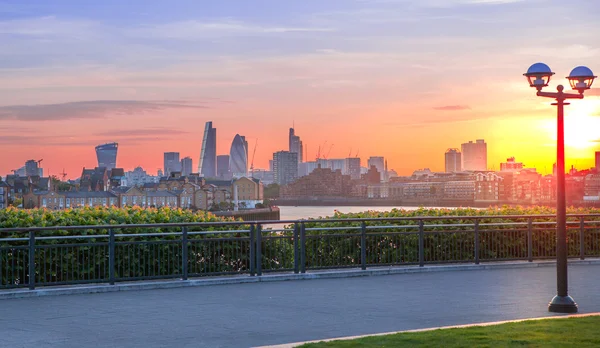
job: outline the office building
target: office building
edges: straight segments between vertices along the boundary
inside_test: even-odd
[[[380,180],[382,183],[385,179],[385,162],[384,157],[378,156],[373,156],[368,159],[368,166],[370,169],[373,165],[376,168],[380,175]]]
[[[298,154],[287,151],[280,151],[273,154],[273,166],[274,180],[276,184],[282,185],[286,185],[290,183],[295,181],[298,177]]]
[[[233,176],[233,177],[238,178],[247,176],[248,164],[248,144],[244,136],[240,136],[239,134],[236,134],[232,142],[230,150],[229,163],[229,169]]]
[[[289,152],[298,154],[298,163],[302,163],[303,161],[303,145],[301,140],[300,137],[295,135],[295,129],[290,127],[289,132]]]
[[[519,162],[516,162],[514,157],[510,157],[509,159],[508,157],[506,162],[500,163],[500,171],[503,172],[515,172],[519,171],[524,168],[523,167],[523,163]]]
[[[462,170],[461,163],[461,152],[457,149],[453,148],[446,150],[445,157],[445,172],[450,173],[455,172],[459,172]]]
[[[180,154],[177,152],[165,152],[164,155],[164,173],[166,176],[170,176],[172,172],[179,172],[181,171]]]
[[[475,141],[477,142],[470,141],[461,145],[462,159],[462,170],[467,171],[487,171],[487,145],[483,139],[479,139]]]
[[[115,169],[117,160],[118,143],[108,143],[106,144],[99,145],[95,147],[98,163],[98,167],[104,167],[110,170]]]
[[[189,176],[193,171],[193,162],[191,157],[186,157],[182,159],[181,160],[181,175],[184,176]]]
[[[25,168],[23,177],[24,176],[38,176],[42,177],[43,175],[43,169],[39,167],[39,163],[42,161],[29,160],[25,162],[24,170]]]
[[[226,179],[230,178],[230,156],[228,155],[221,155],[217,156],[217,177],[221,179]]]
[[[345,168],[343,172],[343,174],[350,175],[351,179],[355,180],[360,179],[361,173],[361,162],[360,158],[356,157],[354,158],[346,158],[345,161]]]
[[[211,178],[216,176],[217,165],[216,160],[217,157],[216,152],[216,128],[212,128],[212,122],[206,122],[198,167],[198,173],[205,177]]]

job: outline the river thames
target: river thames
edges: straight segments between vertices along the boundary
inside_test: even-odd
[[[332,216],[336,210],[342,213],[355,213],[367,211],[389,211],[393,209],[415,210],[419,208],[415,206],[280,206],[280,220],[293,220],[313,218],[323,218]],[[445,207],[427,207],[427,209],[436,209],[443,208]],[[456,209],[456,207],[452,208],[448,207],[447,209]]]

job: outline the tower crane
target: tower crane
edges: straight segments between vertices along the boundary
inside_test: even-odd
[[[328,151],[327,150],[327,154],[322,157],[326,160],[327,160],[332,149],[334,145],[335,144],[331,144]]]
[[[62,178],[62,181],[65,181],[67,174],[65,171],[64,167],[62,173],[58,173],[61,174]]]
[[[251,176],[253,179],[254,175],[254,160],[257,146],[258,140],[258,138],[257,137],[253,151],[251,162],[250,168],[251,172]]]

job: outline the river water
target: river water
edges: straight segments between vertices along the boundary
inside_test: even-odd
[[[293,220],[324,217],[333,216],[335,210],[336,210],[342,213],[355,213],[367,211],[389,211],[395,208],[407,210],[415,210],[419,208],[415,206],[357,206],[279,206],[280,210],[280,220]],[[439,207],[426,207],[432,209],[441,208]]]

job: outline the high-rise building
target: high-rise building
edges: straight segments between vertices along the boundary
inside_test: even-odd
[[[302,163],[303,161],[303,145],[301,140],[300,137],[295,135],[295,129],[290,127],[289,132],[289,152],[298,154],[298,163]]]
[[[181,170],[180,156],[179,152],[165,152],[164,155],[164,167],[163,165],[165,175],[169,177],[172,172],[180,172]]]
[[[445,157],[445,172],[451,173],[452,172],[461,172],[461,152],[457,149],[453,148],[446,150]]]
[[[212,122],[206,122],[204,133],[199,162],[198,169],[199,174],[205,177],[216,177],[216,171],[216,128],[212,128]]]
[[[380,181],[384,181],[385,177],[385,162],[384,157],[378,156],[373,156],[368,159],[368,166],[369,168],[373,166],[375,166],[375,167],[380,174]]]
[[[25,175],[23,176],[43,176],[41,173],[41,168],[39,168],[38,163],[37,161],[33,160],[27,160],[25,164]]]
[[[600,151],[596,151],[595,154],[595,166],[596,172],[600,173]]]
[[[510,157],[509,159],[508,157],[506,162],[500,163],[500,171],[503,172],[514,172],[519,171],[524,168],[523,167],[523,163],[519,162],[516,162],[514,157]]]
[[[285,151],[281,151],[273,153],[273,164],[274,180],[276,184],[283,185],[287,185],[287,184],[295,181],[298,177],[298,154],[293,152]]]
[[[105,144],[99,145],[95,147],[98,163],[98,167],[104,167],[110,170],[114,169],[116,166],[117,157],[118,145],[117,143],[109,143]]]
[[[477,139],[475,143],[471,141],[461,144],[462,160],[462,170],[467,171],[487,171],[487,145],[483,139]]]
[[[181,175],[184,176],[189,176],[193,171],[193,162],[191,157],[186,157],[182,159],[181,160]]]
[[[247,176],[248,164],[248,144],[244,136],[240,136],[239,134],[236,134],[231,144],[229,160],[230,161],[229,168],[233,176],[237,178]]]
[[[226,179],[230,177],[230,156],[228,155],[218,155],[217,158],[217,177],[222,179]]]
[[[350,175],[351,179],[356,180],[356,179],[360,179],[361,173],[361,162],[360,158],[356,157],[354,158],[346,158],[345,161],[345,168],[343,172],[343,174]]]

